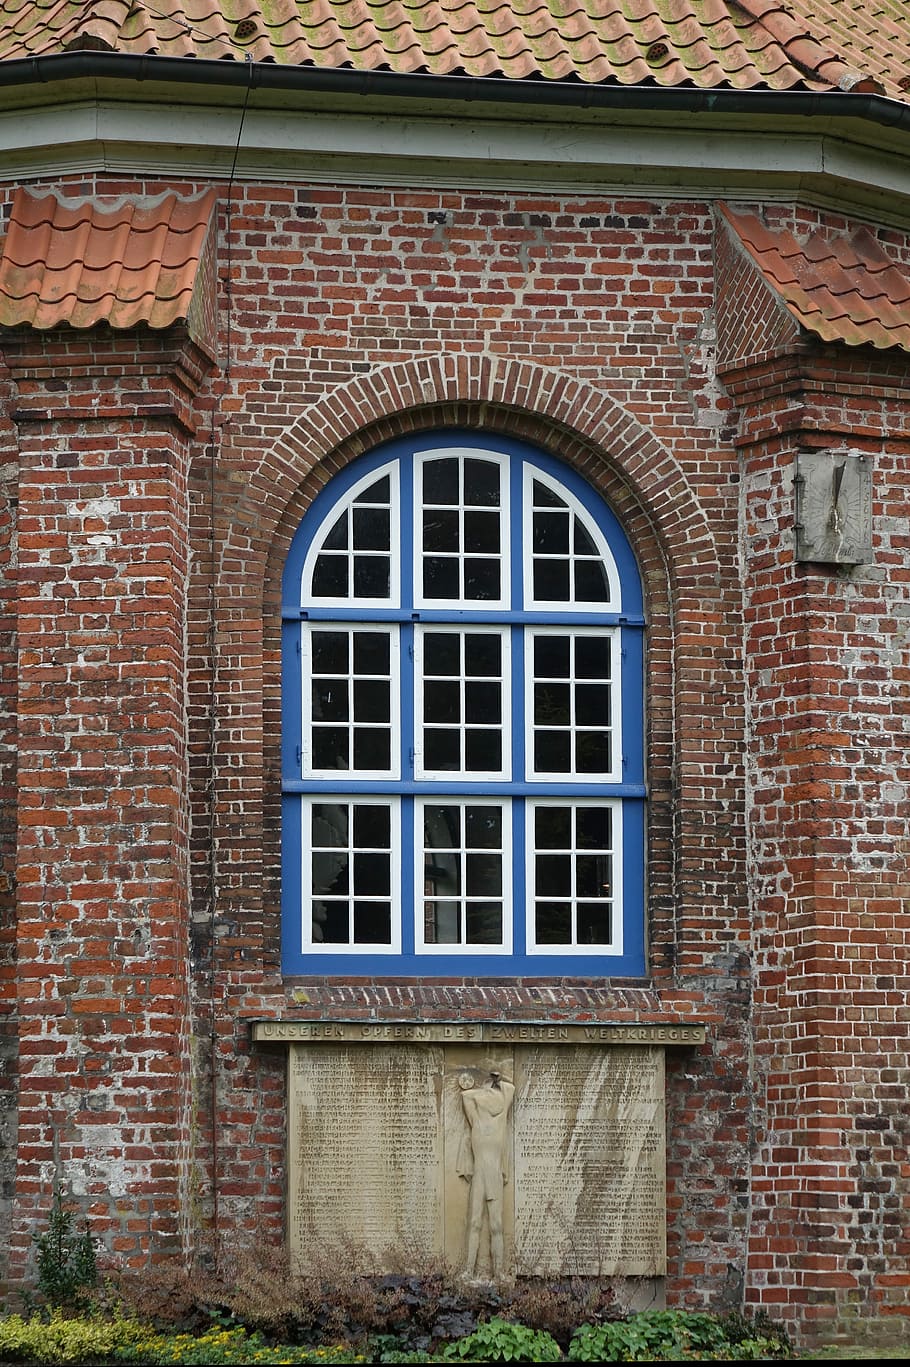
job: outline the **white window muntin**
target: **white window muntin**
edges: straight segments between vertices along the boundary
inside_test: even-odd
[[[511,564],[509,465],[507,456],[491,451],[475,448],[452,447],[427,450],[415,453],[414,464],[413,514],[414,530],[414,602],[416,607],[436,608],[463,607],[485,610],[507,609],[511,604],[510,568]],[[482,599],[459,596],[436,598],[423,594],[424,547],[423,494],[425,465],[433,460],[458,459],[463,481],[463,467],[466,459],[493,463],[498,469],[499,550],[496,554],[481,554],[478,558],[495,560],[499,563],[500,596]],[[459,584],[464,585],[466,559],[470,558],[465,551],[463,530],[466,508],[463,498],[458,505],[461,530],[458,554],[449,558],[458,561]],[[455,505],[444,505],[446,510]]]
[[[513,805],[508,799],[497,802],[470,797],[463,799],[442,795],[415,799],[414,825],[415,881],[414,913],[415,917],[415,949],[418,954],[430,956],[464,955],[503,956],[512,954],[512,833]],[[428,846],[424,836],[426,809],[434,807],[460,809],[462,838],[458,847],[451,847],[451,854],[463,858],[470,854],[483,853],[486,847],[469,846],[466,836],[466,811],[470,808],[487,808],[501,813],[501,846],[495,851],[501,859],[501,897],[473,896],[467,892],[466,881],[458,891],[428,891],[426,883],[426,857],[435,853],[438,847]],[[468,911],[474,904],[501,900],[501,943],[480,943],[467,941]],[[451,903],[460,920],[461,932],[457,941],[431,942],[426,935],[427,904],[436,909],[441,902]]]
[[[526,803],[526,943],[529,956],[591,957],[596,954],[622,955],[623,949],[623,915],[622,802],[618,799],[579,798],[528,799]],[[574,935],[571,943],[538,943],[536,913],[538,899],[536,855],[550,853],[548,849],[538,849],[536,842],[536,811],[541,808],[570,809],[574,814],[571,832],[575,835],[577,812],[581,809],[600,808],[609,809],[611,816],[611,841],[609,849],[591,852],[607,854],[611,860],[611,897],[602,899],[610,912],[612,933],[608,942],[578,943]],[[552,852],[566,855],[572,862],[572,882],[570,896],[565,899],[570,912],[573,929],[577,927],[578,903],[591,900],[576,895],[576,860],[586,854],[574,842],[564,849]]]
[[[525,542],[525,552],[522,558],[524,580],[523,584],[525,609],[559,611],[564,614],[579,609],[598,611],[621,611],[621,582],[619,572],[605,536],[594,518],[562,483],[526,461],[523,472],[523,522]],[[548,600],[535,598],[533,577],[534,559],[532,548],[534,500],[533,487],[535,481],[544,485],[565,504],[570,513],[578,518],[597,549],[607,577],[609,596],[607,600],[584,601],[575,598]],[[571,563],[576,557],[571,548],[567,558]]]
[[[400,462],[396,460],[369,473],[356,482],[333,506],[321,522],[316,535],[305,556],[301,577],[301,603],[314,603],[321,607],[335,607],[390,608],[400,604],[400,555],[401,537],[400,514]],[[390,482],[390,502],[388,506],[390,522],[390,546],[387,558],[389,569],[389,595],[382,597],[363,597],[354,595],[354,556],[358,553],[353,544],[353,538],[347,550],[348,574],[350,593],[340,596],[316,595],[313,591],[313,577],[318,557],[323,551],[325,540],[343,513],[352,518],[355,501],[372,486],[387,477]],[[384,500],[379,506],[386,507]]]
[[[619,628],[577,627],[556,625],[537,628],[527,628],[525,634],[525,678],[526,776],[529,780],[563,782],[620,782],[622,774],[621,676],[621,645]],[[535,652],[534,639],[545,636],[567,638],[572,642],[587,638],[602,639],[608,641],[610,662],[609,679],[601,681],[610,687],[610,767],[601,771],[579,771],[574,767],[558,770],[536,769],[535,764],[535,686],[537,679],[534,666]],[[576,685],[589,682],[570,678],[568,682],[570,698],[571,719],[566,731],[574,751],[575,738],[581,731],[593,729],[575,721]]]
[[[474,625],[464,628],[433,624],[414,628],[414,678],[415,724],[414,754],[415,778],[419,780],[464,780],[507,779],[511,771],[511,705],[512,685],[511,662],[511,635],[508,628]],[[498,677],[500,696],[500,724],[488,723],[488,729],[499,735],[501,761],[498,767],[479,768],[433,769],[427,763],[425,740],[427,722],[425,716],[425,639],[427,635],[451,637],[459,641],[460,659],[465,659],[467,637],[492,637],[500,640],[500,673]],[[469,679],[462,677],[458,680],[460,695],[460,723],[450,729],[460,731],[459,745],[462,761],[466,756],[466,710]],[[476,729],[483,730],[482,724],[478,723]],[[484,676],[477,676],[477,682],[481,682]],[[492,682],[493,675],[487,677]]]
[[[376,623],[317,622],[301,624],[302,706],[301,777],[339,779],[347,777],[382,779],[396,779],[400,777],[401,758],[400,643],[398,626]],[[313,715],[313,689],[314,677],[313,660],[313,642],[321,634],[337,633],[347,638],[349,667],[346,673],[338,673],[339,682],[345,684],[351,702],[349,719],[337,722],[339,728],[348,730],[350,763],[346,766],[338,764],[327,766],[320,765],[313,751],[317,743],[315,733],[323,723]],[[356,755],[354,732],[359,727],[366,731],[375,730],[375,721],[355,716],[357,683],[372,680],[388,683],[389,717],[386,732],[389,744],[389,764],[384,767],[355,766]],[[357,674],[355,667],[355,638],[365,636],[385,637],[389,642],[389,673]]]
[[[401,955],[401,863],[402,857],[400,800],[396,797],[326,793],[304,797],[301,802],[301,945],[303,954],[360,956],[364,954]],[[313,843],[310,836],[314,808],[324,806],[348,807],[352,814],[355,807],[382,807],[388,809],[390,818],[389,861],[390,940],[386,942],[346,941],[322,942],[314,937],[314,902],[327,899],[314,896],[313,879]],[[349,838],[346,844],[338,844],[337,848],[351,859],[357,854],[386,853],[385,849],[354,845],[353,837],[353,820],[349,824]],[[353,889],[348,900],[352,903],[358,899]]]

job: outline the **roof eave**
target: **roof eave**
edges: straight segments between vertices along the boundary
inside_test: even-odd
[[[269,91],[300,92],[484,104],[547,106],[551,108],[729,115],[791,116],[859,119],[902,130],[910,127],[910,104],[868,92],[829,90],[707,89],[687,86],[633,85],[478,77],[331,68],[129,54],[91,49],[0,61],[0,88],[55,83],[75,79],[119,80]]]

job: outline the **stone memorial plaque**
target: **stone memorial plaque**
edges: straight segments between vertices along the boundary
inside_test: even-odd
[[[602,1049],[585,1045],[570,1051],[546,1046],[516,1050],[515,1142],[515,1271],[522,1276],[555,1274],[653,1276],[665,1273],[665,1170],[664,1057],[661,1048],[625,1047]]]
[[[289,1201],[289,1242],[292,1256],[299,1266],[315,1253],[349,1246],[373,1256],[381,1264],[390,1251],[440,1249],[442,1242],[443,1135],[439,1099],[443,1066],[440,1048],[350,1045],[291,1046],[289,1064]]]
[[[303,1268],[315,1253],[346,1248],[378,1267],[438,1255],[469,1277],[584,1275],[658,1277],[665,1273],[665,1171],[664,1050],[658,1045],[489,1042],[419,1043],[314,1039],[289,1046],[289,1239],[293,1259]]]

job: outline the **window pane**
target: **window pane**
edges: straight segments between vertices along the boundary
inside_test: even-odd
[[[391,903],[386,901],[365,901],[359,900],[354,903],[353,915],[354,927],[353,939],[355,943],[389,944],[391,940]]]
[[[458,505],[460,500],[459,481],[459,463],[457,458],[445,458],[423,462],[423,503],[430,504]]]
[[[423,903],[421,926],[424,944],[501,944],[504,925],[504,892],[503,807],[498,803],[453,803],[444,805],[427,803],[423,807],[424,852],[422,857]]]
[[[390,590],[390,569],[388,557],[354,555],[354,574],[353,597],[358,598],[388,598]]]
[[[346,804],[319,804],[312,805],[312,842],[315,847],[324,848],[348,848],[349,810]]]
[[[502,720],[502,690],[499,682],[477,682],[468,680],[465,684],[465,720],[469,723],[484,723],[488,725],[499,725]]]
[[[458,682],[428,681],[424,685],[424,718],[427,723],[438,725],[444,723],[457,724],[461,719],[461,686]]]
[[[608,733],[591,731],[575,733],[575,769],[578,774],[593,774],[609,772],[610,767],[610,738]]]
[[[471,902],[467,903],[466,922],[466,934],[465,939],[467,944],[501,944],[503,936],[503,904],[497,901],[488,902]]]
[[[390,547],[390,514],[388,508],[359,508],[355,506],[353,510],[353,545],[356,550],[369,550],[388,551]]]
[[[348,878],[349,870],[347,851],[313,851],[313,866],[312,889],[315,896],[348,894]]]
[[[388,723],[390,719],[390,684],[388,680],[356,679],[354,685],[354,706],[356,719],[361,722]]]
[[[425,512],[423,516],[423,542],[425,551],[458,553],[461,548],[459,515],[458,511],[435,510]]]
[[[502,848],[503,824],[502,807],[486,805],[467,806],[465,810],[466,840],[469,849]]]
[[[590,684],[578,684],[575,689],[575,720],[580,725],[601,725],[608,726],[610,721],[610,685]]]
[[[311,932],[313,944],[391,943],[392,843],[391,807],[386,803],[312,803],[309,823],[304,827],[309,833],[309,891],[312,898]]]
[[[569,536],[570,522],[568,510],[564,512],[535,512],[533,520],[533,545],[535,552],[553,555],[567,555],[569,551]]]
[[[500,549],[500,517],[498,513],[482,512],[466,512],[464,516],[464,548],[466,552],[498,554]]]
[[[458,771],[461,766],[461,752],[460,734],[458,730],[443,730],[426,728],[424,734],[424,760],[425,768],[430,771]]]
[[[576,831],[575,844],[580,849],[595,849],[606,850],[610,848],[612,843],[611,812],[608,807],[579,807],[576,812]]]
[[[499,634],[467,634],[465,641],[465,674],[472,677],[500,676],[502,668],[502,641]]]
[[[533,590],[535,599],[539,601],[566,602],[570,599],[569,566],[568,561],[550,560],[535,560],[533,572]]]
[[[608,903],[580,903],[577,910],[578,933],[579,944],[600,945],[610,944],[612,924],[612,909]]]
[[[569,849],[572,843],[571,814],[567,807],[543,807],[534,808],[536,845],[540,849]]]
[[[426,632],[423,637],[424,657],[424,672],[428,675],[447,675],[451,677],[457,677],[461,674],[460,637],[454,633]]]
[[[571,720],[571,691],[568,684],[545,683],[535,685],[533,692],[534,700],[534,722],[539,725],[568,726]]]
[[[391,639],[388,631],[374,632],[358,630],[354,633],[353,650],[354,672],[359,675],[373,675],[388,676],[390,671]]]
[[[312,690],[313,721],[347,721],[349,717],[348,681],[340,679],[314,679]]]
[[[312,739],[313,768],[318,769],[348,769],[350,764],[349,733],[348,728],[321,726],[313,727]]]
[[[391,767],[391,738],[388,730],[374,727],[355,727],[353,734],[353,766],[354,770],[375,771],[388,771]]]
[[[535,676],[539,678],[553,678],[562,679],[570,677],[571,661],[569,637],[550,634],[545,634],[534,637],[534,660]]]
[[[465,734],[465,772],[473,773],[499,772],[502,768],[502,738],[499,732],[492,730],[480,730],[468,729]]]
[[[337,520],[323,541],[323,550],[348,550],[348,517],[346,509]]]
[[[542,945],[551,944],[568,945],[572,943],[571,930],[571,906],[567,903],[542,901],[535,904],[535,933],[536,942]]]
[[[492,461],[466,458],[464,476],[464,500],[467,505],[496,508],[500,506],[500,466]]]
[[[313,576],[313,594],[317,597],[325,597],[340,598],[348,596],[348,556],[320,554],[317,558]]]
[[[572,769],[571,734],[567,729],[565,732],[537,730],[534,737],[534,771],[539,773],[569,774]]]
[[[574,565],[575,581],[575,600],[581,602],[608,602],[610,593],[608,578],[603,563],[582,561]]]
[[[459,563],[457,559],[434,556],[425,556],[423,568],[423,590],[425,598],[437,600],[451,600],[459,598]]]
[[[608,636],[578,636],[575,642],[575,675],[579,678],[604,680],[610,678],[610,642]]]
[[[391,495],[391,488],[389,475],[385,475],[371,484],[354,499],[355,504],[371,503],[382,504],[389,504]]]
[[[464,564],[465,581],[464,590],[464,599],[472,601],[497,600],[500,596],[500,560],[466,557]]]
[[[610,805],[567,802],[561,805],[545,803],[534,805],[531,839],[534,853],[532,871],[535,943],[539,945],[562,943],[566,945],[611,944],[613,927],[613,890],[612,811]]]
[[[391,811],[389,807],[376,804],[366,804],[354,806],[354,842],[359,848],[377,847],[383,849],[391,849]]]
[[[536,480],[533,483],[533,503],[535,508],[543,507],[564,508],[566,504],[548,486],[540,481]]]
[[[611,631],[562,633],[531,632],[533,671],[531,706],[533,732],[532,775],[557,774],[584,776],[611,774],[613,765],[613,743],[611,727],[612,696],[610,679],[612,636]]]
[[[312,633],[312,649],[313,673],[322,675],[330,674],[347,676],[349,667],[349,640],[348,633],[319,630]]]

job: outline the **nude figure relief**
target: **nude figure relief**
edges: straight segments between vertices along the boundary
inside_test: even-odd
[[[482,1236],[485,1230],[489,1233],[491,1269],[495,1280],[504,1274],[503,1196],[505,1183],[509,1180],[508,1120],[515,1090],[513,1082],[496,1072],[490,1072],[486,1080],[479,1085],[471,1073],[463,1072],[458,1079],[467,1129],[459,1149],[457,1164],[458,1175],[470,1184],[467,1218],[465,1272],[468,1277],[475,1277]]]

